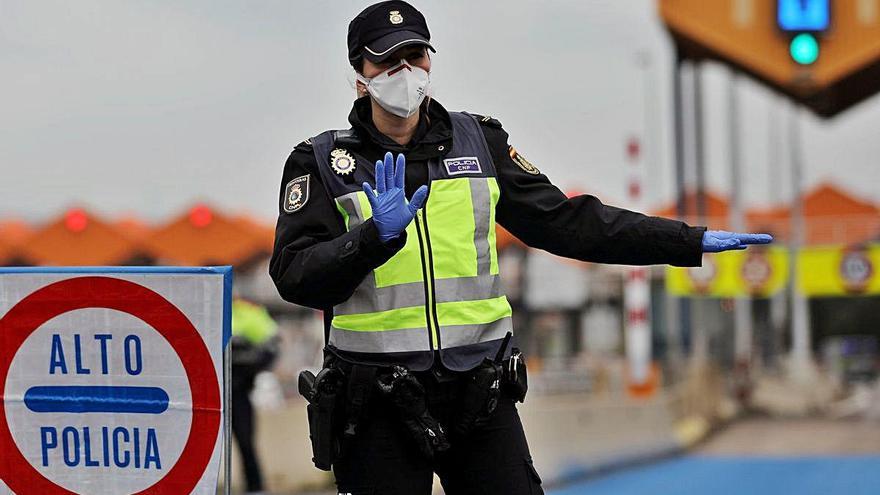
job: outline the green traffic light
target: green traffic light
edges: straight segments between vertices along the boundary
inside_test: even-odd
[[[793,60],[797,63],[803,65],[809,65],[815,62],[819,55],[819,46],[817,40],[812,34],[806,33],[801,33],[794,37],[790,44],[790,53]]]

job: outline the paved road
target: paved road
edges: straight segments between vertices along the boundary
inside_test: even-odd
[[[808,495],[876,495],[880,489],[880,456],[779,458],[761,457],[748,457],[689,456],[615,474],[592,481],[548,492],[548,495],[625,495],[629,494],[676,495],[785,495],[789,494]]]
[[[777,420],[755,419],[740,422],[724,430],[691,455],[621,472],[579,484],[548,491],[548,495],[624,495],[628,494],[685,495],[709,494],[716,495],[746,494],[751,495],[779,495],[793,493],[800,495],[875,495],[880,493],[880,422],[842,422],[818,420]]]
[[[758,418],[735,423],[713,437],[697,451],[706,455],[763,455],[780,456],[880,454],[880,422],[860,420],[837,421],[817,419],[776,420]]]
[[[547,495],[765,495],[880,495],[880,423],[863,421],[833,421],[817,419],[797,420],[776,420],[757,418],[737,422],[716,435],[690,455],[620,472],[586,482],[547,491]],[[336,495],[332,492],[313,495]]]

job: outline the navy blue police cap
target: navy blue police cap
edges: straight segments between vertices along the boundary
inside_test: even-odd
[[[384,61],[400,48],[416,44],[427,46],[430,50],[435,51],[430,44],[430,34],[424,16],[413,6],[403,0],[391,0],[374,4],[366,8],[350,22],[348,34],[348,48],[350,64],[357,66],[363,56],[375,64]]]

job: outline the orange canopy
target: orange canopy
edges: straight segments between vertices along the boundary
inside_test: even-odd
[[[163,227],[156,229],[145,241],[146,250],[162,264],[191,265],[195,266],[212,265],[238,265],[246,263],[261,255],[271,251],[271,242],[267,247],[265,233],[260,233],[253,225],[224,215],[204,205],[198,204]]]
[[[137,245],[110,224],[84,209],[74,208],[69,210],[62,216],[27,238],[27,243],[21,248],[21,256],[27,262],[39,265],[60,265],[75,266],[124,264],[135,257],[138,250]]]
[[[236,215],[231,219],[242,227],[251,230],[253,235],[258,241],[265,251],[271,253],[273,249],[274,243],[275,230],[273,226],[268,224],[262,223],[247,215]]]
[[[12,219],[4,221],[0,221],[0,263],[9,260],[13,260],[20,256],[21,248],[29,236],[33,235],[33,231],[25,221],[17,219]]]
[[[725,197],[717,193],[710,191],[706,191],[704,195],[705,199],[705,216],[708,218],[727,218],[730,205]],[[673,202],[658,210],[651,213],[652,215],[669,218],[676,218],[678,215],[677,204]],[[688,192],[685,196],[685,211],[690,212],[697,212],[697,194],[694,192]]]
[[[803,202],[805,225],[805,239],[808,244],[855,244],[880,237],[880,209],[875,204],[847,193],[841,188],[829,182],[824,182],[804,195]],[[747,228],[752,231],[769,232],[784,240],[790,238],[791,220],[791,210],[788,205],[762,209],[748,209],[745,214]],[[714,229],[729,229],[729,205],[726,199],[710,192],[707,196],[707,212],[705,223]],[[652,213],[659,216],[676,217],[676,207],[674,203]],[[688,212],[695,212],[695,195],[691,193],[687,194]],[[698,222],[692,214],[685,217],[685,221],[693,224]]]
[[[138,242],[143,240],[149,236],[152,232],[151,227],[137,217],[131,214],[129,214],[119,218],[113,222],[113,226],[122,234],[134,241]]]

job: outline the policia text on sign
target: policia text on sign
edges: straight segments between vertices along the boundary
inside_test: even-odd
[[[67,467],[108,467],[162,470],[158,439],[155,428],[131,428],[102,426],[98,432],[87,426],[80,428],[68,426],[61,429],[51,426],[43,426],[39,432],[43,467],[50,467],[50,452],[56,450]],[[145,412],[156,415],[167,409],[169,397],[158,387],[46,386],[30,388],[24,397],[25,405],[31,410],[37,412]],[[93,334],[94,353],[84,346],[82,334],[73,334],[73,346],[65,351],[61,334],[52,334],[48,375],[90,375],[94,367],[96,373],[107,375],[111,373],[110,363],[122,361],[127,376],[137,376],[143,371],[142,340],[136,335],[126,335],[118,349],[111,346],[112,334]],[[116,392],[128,398],[122,403],[108,400]],[[110,351],[123,354],[122,360],[110,359]],[[96,363],[88,363],[86,356],[97,356]]]
[[[430,96],[430,36],[423,14],[404,1],[388,1],[367,7],[349,25],[349,60],[356,73],[359,95],[349,115],[350,129],[324,132],[297,145],[287,160],[282,179],[276,240],[269,271],[282,297],[291,302],[323,310],[326,331],[325,368],[317,376],[301,374],[300,390],[307,399],[315,465],[334,470],[340,494],[428,494],[436,471],[447,494],[496,493],[510,495],[542,493],[515,405],[526,392],[525,366],[514,336],[511,308],[502,289],[495,240],[496,222],[530,246],[573,259],[605,263],[699,265],[703,251],[741,248],[751,242],[769,242],[769,238],[716,232],[704,235],[706,229],[604,205],[593,195],[568,198],[510,144],[498,119],[464,112],[450,112]]]

